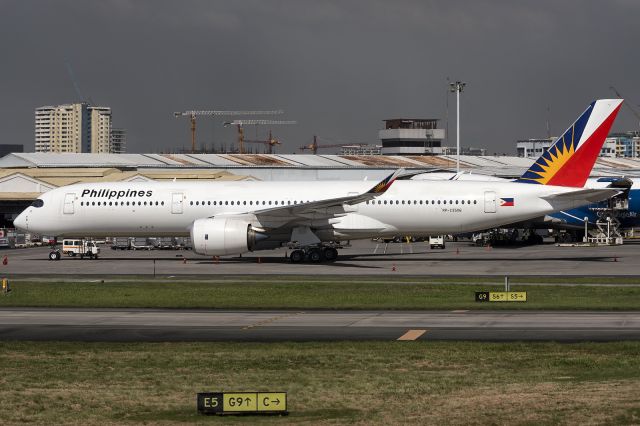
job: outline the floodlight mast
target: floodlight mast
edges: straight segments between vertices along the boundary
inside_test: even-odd
[[[218,110],[192,110],[180,112],[174,112],[174,118],[189,117],[190,121],[191,137],[191,153],[195,153],[196,135],[196,116],[228,116],[251,115],[273,115],[284,114],[283,110],[279,109],[279,110],[261,110],[252,111],[238,110],[234,111],[230,110],[226,111]]]
[[[457,103],[456,120],[456,172],[459,173],[460,171],[460,115],[460,94],[463,90],[466,84],[465,82],[456,81],[455,83],[449,83],[450,91],[456,93],[456,105]]]
[[[244,148],[244,136],[243,125],[290,125],[297,124],[297,121],[268,120],[256,119],[249,119],[247,120],[235,120],[223,123],[225,127],[230,126],[237,126],[238,134],[238,143],[239,151],[242,155],[245,153]]]

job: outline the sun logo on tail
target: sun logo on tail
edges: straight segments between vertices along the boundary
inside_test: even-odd
[[[567,162],[575,152],[576,146],[574,125],[565,134],[536,161],[520,180],[530,181],[530,183],[547,184],[554,176]]]

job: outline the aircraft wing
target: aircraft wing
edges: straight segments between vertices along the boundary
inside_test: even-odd
[[[349,212],[349,206],[373,199],[386,192],[400,174],[403,173],[404,169],[400,169],[383,179],[367,191],[345,196],[283,206],[251,211],[246,213],[254,215],[257,220],[264,224],[271,224],[271,226],[277,227],[289,223],[312,219],[315,220],[327,219],[341,216]]]

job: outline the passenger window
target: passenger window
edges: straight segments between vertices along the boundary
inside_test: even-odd
[[[164,201],[161,201],[161,205],[164,206]]]
[[[474,199],[473,204],[477,204],[477,200],[475,200]]]
[[[33,204],[35,204],[35,200],[31,205],[35,207],[37,207]],[[85,204],[82,202],[79,204],[82,206]]]
[[[140,201],[138,201],[138,205],[141,206],[142,204],[142,202]]]
[[[190,201],[190,205],[193,205],[195,203],[192,201]]]

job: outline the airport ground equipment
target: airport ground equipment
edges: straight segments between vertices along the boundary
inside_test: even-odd
[[[91,258],[98,258],[100,251],[99,247],[94,240],[80,239],[64,239],[63,244],[62,253],[70,257],[80,256],[80,258],[84,258],[85,256]]]
[[[248,125],[289,125],[297,124],[297,121],[283,120],[233,120],[235,121],[225,122],[223,126],[236,126],[238,131],[237,141],[240,154],[245,154],[244,145],[244,133],[243,126]]]
[[[131,247],[131,241],[130,237],[115,237],[113,240],[111,248],[114,250],[129,250]]]
[[[429,239],[429,245],[431,249],[439,248],[441,249],[445,249],[445,236],[443,235],[440,235],[436,236],[430,236]]]
[[[195,154],[196,138],[196,116],[235,116],[248,115],[252,116],[261,115],[271,115],[284,114],[283,110],[253,111],[229,111],[207,110],[188,110],[190,111],[174,112],[174,117],[178,118],[183,117],[189,117],[190,121],[191,137],[191,152]]]

